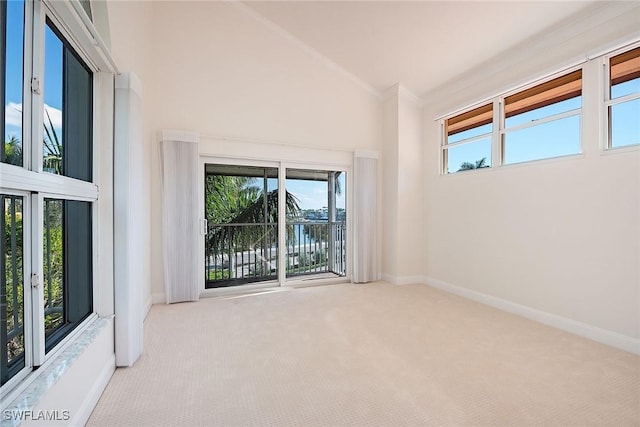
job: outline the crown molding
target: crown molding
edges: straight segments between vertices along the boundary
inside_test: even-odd
[[[383,92],[382,96],[382,100],[385,101],[395,96],[396,96],[400,99],[406,100],[412,103],[416,106],[420,108],[424,107],[424,101],[417,95],[400,83],[397,83],[392,86]]]

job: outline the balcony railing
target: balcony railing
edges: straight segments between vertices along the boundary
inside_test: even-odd
[[[276,280],[278,276],[277,224],[209,224],[206,242],[205,273],[207,288],[222,287],[269,280]],[[344,222],[325,222],[287,222],[285,262],[288,277],[313,274],[330,273],[340,276],[346,275],[346,235]]]

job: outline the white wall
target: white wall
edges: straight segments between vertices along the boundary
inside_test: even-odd
[[[286,144],[322,149],[351,150],[358,148],[379,150],[381,138],[381,106],[378,98],[298,45],[244,12],[242,8],[226,2],[158,2],[153,4],[153,72],[146,104],[152,111],[153,129],[178,129],[198,132],[206,143],[202,144],[201,153],[216,155],[216,140],[227,137],[255,143],[262,141],[277,143],[284,154],[289,151]],[[152,278],[154,301],[161,301],[163,290],[161,243],[161,218],[160,214],[152,216]],[[155,145],[151,154],[152,168],[152,212],[160,212],[160,176],[157,150]],[[256,152],[247,150],[247,157],[254,157]],[[315,161],[302,158],[298,161]]]
[[[558,316],[565,326],[577,320],[578,329],[587,330],[605,337],[605,341],[640,352],[640,151],[638,147],[610,152],[602,152],[602,119],[599,90],[583,93],[583,155],[446,176],[440,176],[439,125],[435,118],[443,113],[492,95],[550,70],[565,61],[583,57],[602,46],[612,46],[624,37],[638,36],[639,6],[628,3],[615,6],[608,4],[601,14],[588,17],[532,43],[530,49],[522,48],[505,58],[498,58],[478,71],[478,77],[468,75],[450,85],[450,94],[445,87],[431,96],[424,111],[425,175],[424,201],[426,206],[424,270],[429,281],[448,287],[458,287],[470,295],[486,295],[549,314],[548,319]],[[596,85],[602,80],[602,64],[591,60],[584,68],[585,87]]]
[[[143,310],[147,311],[151,304],[151,230],[150,225],[152,214],[150,209],[151,197],[151,158],[152,146],[155,142],[155,134],[151,127],[152,112],[149,94],[152,90],[150,83],[152,70],[151,65],[151,50],[153,11],[151,2],[139,1],[135,2],[108,2],[111,45],[111,54],[118,67],[120,72],[134,72],[142,83],[143,146],[131,148],[132,152],[137,153],[136,158],[141,160],[129,171],[136,179],[135,187],[148,196],[137,201],[137,208],[135,214],[145,218],[145,225],[138,232],[142,238],[138,245],[141,249],[138,257],[135,261],[139,277],[143,278],[141,282]],[[114,165],[116,172],[119,165]]]
[[[421,113],[419,100],[398,83],[387,91],[383,105],[383,124],[382,189],[382,261],[381,270],[383,279],[395,284],[410,283],[421,280],[423,249],[423,207],[420,196],[423,189]]]
[[[381,167],[381,203],[382,237],[380,241],[381,251],[381,271],[382,279],[393,282],[398,275],[397,256],[397,234],[398,214],[397,210],[398,194],[397,190],[399,129],[399,97],[396,89],[395,93],[388,94],[384,101],[383,114],[383,140],[382,155],[380,159]]]
[[[570,23],[556,28],[522,46],[494,59],[427,95],[422,124],[403,98],[384,102],[287,38],[245,13],[242,6],[219,2],[115,2],[109,5],[114,23],[111,33],[114,56],[123,70],[132,70],[140,76],[145,90],[146,133],[148,138],[150,205],[150,280],[155,301],[163,301],[159,169],[155,131],[170,128],[199,132],[204,141],[202,153],[224,155],[223,141],[247,141],[248,146],[271,141],[287,154],[287,144],[324,149],[352,150],[359,147],[381,151],[383,204],[383,271],[394,278],[419,275],[598,328],[636,341],[639,337],[639,218],[638,149],[602,154],[597,101],[585,98],[583,156],[480,171],[457,176],[439,176],[439,130],[434,118],[551,72],[638,33],[639,8],[636,3],[603,3]],[[420,211],[424,235],[408,226]],[[584,78],[598,79],[598,66],[590,63]],[[422,201],[410,199],[413,191],[422,192]],[[409,257],[398,256],[400,250],[407,250]],[[423,138],[414,137],[421,127]]]

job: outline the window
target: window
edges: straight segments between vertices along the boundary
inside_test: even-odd
[[[581,149],[580,136],[580,124],[582,81],[582,71],[579,70],[557,78],[504,98],[504,128],[501,132],[502,136],[502,164],[509,164],[579,153]]]
[[[44,199],[43,275],[44,299],[45,344],[47,352],[52,348],[92,312],[92,261],[90,249],[92,245],[91,230],[91,203],[70,200]]]
[[[450,118],[445,121],[445,140],[443,146],[443,164],[445,173],[452,173],[475,169],[491,167],[491,155],[493,124],[493,103],[482,106]]]
[[[0,67],[2,71],[0,85],[0,94],[3,109],[0,115],[0,131],[4,140],[0,155],[0,162],[21,166],[23,162],[23,147],[22,143],[23,135],[23,116],[22,112],[23,100],[24,43],[25,1],[0,1],[0,46],[5,55],[0,55]]]
[[[640,47],[628,51],[609,58],[608,77],[609,78],[607,100],[608,148],[616,148],[640,144]]]
[[[94,211],[98,197],[97,185],[93,181],[94,126],[93,111],[94,73],[86,60],[79,54],[68,34],[50,12],[47,3],[16,1],[0,1],[0,94],[3,100],[0,116],[0,129],[5,140],[0,155],[0,203],[2,207],[0,250],[0,346],[0,368],[3,390],[15,384],[33,368],[42,364],[56,347],[93,312],[93,277]],[[24,86],[26,69],[33,77],[33,88]]]
[[[491,102],[443,120],[443,141],[442,145],[443,173],[447,174],[490,167],[576,154],[581,152],[582,73],[580,69],[510,95],[495,97]]]
[[[0,294],[0,303],[2,310],[0,321],[0,342],[2,346],[2,352],[0,356],[1,366],[1,380],[2,384],[25,367],[25,328],[24,297],[24,282],[23,263],[24,259],[23,214],[24,210],[23,197],[14,195],[0,195],[0,205],[2,209],[2,215],[0,219],[1,234],[0,245],[0,279],[1,283]]]

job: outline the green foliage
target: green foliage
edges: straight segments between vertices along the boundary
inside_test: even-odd
[[[329,223],[322,224],[303,224],[303,230],[304,234],[312,239],[317,242],[327,242],[328,240],[329,227]]]
[[[9,331],[24,324],[24,288],[23,265],[23,232],[22,203],[18,201],[19,197],[6,196],[1,198],[3,204],[4,226],[2,232],[2,246],[5,250],[3,257],[5,272],[3,283],[5,284],[7,328]],[[24,335],[20,334],[9,340],[7,350],[9,361],[24,351]],[[18,324],[15,324],[14,315],[17,311]],[[17,307],[14,303],[14,293],[17,301]],[[12,212],[15,208],[15,216]],[[16,273],[14,278],[14,268]]]
[[[20,166],[22,165],[22,146],[19,139],[15,136],[11,136],[8,141],[5,141],[4,146],[4,162],[10,164]]]
[[[209,234],[209,247],[217,252],[221,252],[233,245],[233,251],[253,249],[257,246],[268,246],[269,242],[275,238],[275,226],[278,216],[278,189],[265,193],[256,185],[256,180],[249,177],[242,177],[211,175],[206,177],[205,188],[205,205],[207,219],[211,226]],[[287,215],[298,215],[300,211],[297,200],[293,194],[286,192],[285,201]],[[255,224],[255,226],[224,226],[220,224]],[[293,238],[293,229],[287,230],[288,238]],[[271,224],[265,227],[264,223]]]
[[[490,167],[491,166],[486,163],[486,157],[483,158],[474,162],[476,163],[466,162],[462,163],[460,167],[457,172],[469,170],[471,170]]]
[[[43,279],[45,304],[45,333],[48,333],[60,326],[63,321],[63,314],[60,309],[63,305],[63,245],[62,208],[63,202],[59,200],[45,200],[45,207],[44,240],[44,249],[43,253],[44,257],[44,275]]]
[[[255,179],[247,177],[241,177],[214,175],[207,175],[205,179],[205,209],[208,222],[216,224],[234,222],[233,219],[248,206],[252,204],[258,197],[260,190],[255,184]]]
[[[326,264],[328,259],[326,251],[320,249],[320,251],[309,253],[300,253],[298,259],[299,267],[303,267],[316,268],[322,266]]]
[[[46,171],[58,174],[62,174],[63,162],[63,148],[52,122],[51,118],[47,109],[45,108],[48,124],[46,122],[44,125],[45,136],[43,140],[44,149],[43,168]]]

